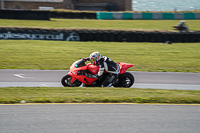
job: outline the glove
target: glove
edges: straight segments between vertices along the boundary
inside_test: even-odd
[[[83,59],[84,61],[88,61],[89,59],[89,57],[85,58],[85,56]]]

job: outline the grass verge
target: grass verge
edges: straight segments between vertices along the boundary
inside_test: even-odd
[[[190,90],[163,90],[147,89],[125,88],[75,88],[71,87],[67,88],[60,87],[50,88],[40,88],[36,87],[32,88],[14,87],[15,88],[9,87],[5,87],[7,88],[0,88],[0,103],[3,104],[8,104],[21,103],[19,102],[23,100],[27,103],[162,103],[185,104],[200,104],[200,91]]]
[[[63,70],[68,69],[72,63],[80,58],[89,56],[90,52],[99,51],[103,55],[107,56],[117,62],[125,62],[134,64],[135,65],[128,70],[135,71],[146,71],[169,72],[200,72],[200,43],[175,43],[171,45],[163,45],[159,43],[130,43],[108,42],[78,42],[56,41],[51,41],[29,40],[0,40],[0,69],[35,69],[58,70]]]
[[[39,27],[58,28],[82,28],[89,29],[93,28],[104,29],[115,29],[132,30],[136,29],[151,30],[173,30],[172,25],[176,25],[180,20],[99,20],[79,19],[51,19],[51,21],[35,20],[20,20],[4,19],[0,19],[0,27],[8,26],[11,27]],[[190,30],[193,31],[200,31],[200,24],[199,26],[200,20],[186,20]]]

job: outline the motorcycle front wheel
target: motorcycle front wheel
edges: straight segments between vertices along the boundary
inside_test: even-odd
[[[65,87],[78,87],[82,84],[79,80],[75,80],[72,84],[71,82],[72,78],[70,75],[65,75],[61,80],[61,84]]]
[[[118,78],[117,78],[115,83],[114,86],[115,87],[123,87],[128,88],[132,86],[135,80],[133,75],[131,73],[127,72],[124,73],[118,76]]]

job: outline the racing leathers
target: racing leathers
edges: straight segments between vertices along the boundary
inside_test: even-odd
[[[120,72],[119,66],[118,63],[117,63],[113,61],[109,58],[105,56],[103,56],[98,63],[97,66],[99,66],[99,70],[97,74],[98,77],[104,76],[104,79],[102,83],[101,82],[101,87],[111,87],[113,82],[117,79],[118,75]],[[108,73],[106,73],[104,75],[104,71]]]

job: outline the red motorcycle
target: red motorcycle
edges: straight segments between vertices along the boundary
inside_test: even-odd
[[[189,31],[188,26],[171,26],[176,29],[174,30],[179,30],[179,32],[185,32],[183,31],[188,32]]]
[[[84,59],[80,59],[80,60],[74,62],[70,67],[70,72],[61,79],[61,82],[64,87],[78,87],[83,83],[88,87],[100,87],[101,84],[105,78],[108,73],[104,72],[103,76],[102,76],[98,78],[97,79],[95,75],[98,73],[99,67],[90,63],[86,64]],[[134,81],[134,76],[130,73],[125,71],[129,68],[133,66],[133,64],[119,62],[120,72],[118,77],[113,84],[114,87],[130,87],[133,85]]]

